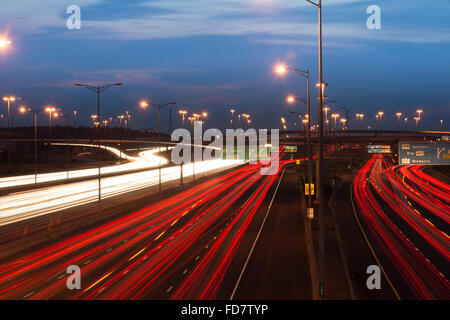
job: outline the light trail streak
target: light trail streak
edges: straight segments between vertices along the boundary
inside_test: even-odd
[[[130,161],[127,163],[111,166],[101,168],[101,175],[125,172],[135,170],[141,170],[153,168],[166,165],[168,160],[155,154],[161,151],[165,148],[154,148],[140,152],[137,157],[130,156],[125,154],[118,149],[110,146],[101,146],[101,149],[109,152],[122,159]],[[66,180],[84,178],[94,177],[98,175],[98,168],[91,168],[89,169],[85,169],[62,171],[51,173],[43,173],[37,175],[37,183],[64,181]],[[30,185],[35,185],[35,177],[33,173],[32,175],[15,176],[0,178],[0,189]],[[97,148],[97,145],[89,144],[71,144],[53,143],[53,145],[60,146],[88,147]],[[172,149],[173,147],[168,148]]]
[[[136,299],[145,297],[161,290],[164,295],[177,295],[185,279],[177,287],[175,284],[162,288],[165,282],[188,269],[186,265],[193,262],[201,267],[194,269],[198,282],[198,288],[182,296],[204,298],[214,296],[230,261],[271,184],[276,180],[277,176],[260,176],[261,164],[255,164],[242,167],[193,187],[138,211],[129,214],[37,251],[5,264],[0,268],[0,298],[44,299],[62,297],[78,299]],[[60,277],[61,271],[71,264],[81,265],[84,285],[87,289],[83,291],[68,291],[65,286],[66,277]],[[250,197],[245,196],[252,189]]]
[[[37,189],[25,192],[14,193],[6,196],[0,197],[0,226],[72,208],[89,203],[94,202],[98,200],[98,182],[95,180],[79,182]],[[102,199],[106,199],[142,189],[154,186],[159,184],[159,170],[150,170],[136,173],[125,174],[118,176],[103,178],[101,191],[102,195]],[[195,170],[196,175],[220,169],[226,169],[241,165],[246,162],[242,160],[212,160],[201,162],[201,165],[197,164]],[[181,173],[181,168],[178,166],[161,168],[161,179],[162,183],[179,180]],[[183,178],[191,177],[194,173],[194,164],[191,163],[183,166]]]
[[[439,270],[431,260],[440,261],[439,255],[444,258],[444,265],[448,265],[450,244],[447,237],[437,228],[428,222],[417,209],[413,208],[410,203],[406,200],[405,195],[411,195],[411,192],[419,192],[417,188],[407,187],[404,182],[396,173],[397,169],[381,156],[375,155],[357,174],[354,184],[353,192],[365,224],[381,250],[411,289],[417,298],[424,299],[450,299],[450,285],[445,273],[449,270],[445,268]],[[423,239],[430,246],[423,250],[425,244],[417,239]],[[428,207],[435,214],[437,209]],[[425,251],[427,254],[433,253],[429,256],[425,256]]]

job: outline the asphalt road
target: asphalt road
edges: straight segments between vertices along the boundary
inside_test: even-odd
[[[243,240],[247,238],[247,231],[259,219],[254,219],[268,193],[277,180],[277,176],[262,176],[259,171],[260,165],[248,165],[212,179],[132,213],[88,229],[83,232],[39,248],[3,263],[0,273],[0,299],[209,299],[217,297],[223,280]],[[68,276],[65,271],[70,264],[81,267],[82,290],[67,290],[66,283]]]
[[[286,166],[281,181],[275,187],[276,194],[266,199],[267,205],[262,208],[260,215],[266,217],[265,223],[249,237],[253,239],[260,234],[255,246],[247,250],[245,270],[241,267],[240,278],[235,289],[233,299],[285,299],[289,300],[304,299],[312,299],[312,286],[305,240],[304,225],[301,196],[296,186],[297,178],[294,164]]]

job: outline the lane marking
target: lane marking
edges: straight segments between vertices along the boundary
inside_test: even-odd
[[[26,299],[32,295],[34,294],[34,292],[30,292],[30,293],[22,297],[25,299]]]

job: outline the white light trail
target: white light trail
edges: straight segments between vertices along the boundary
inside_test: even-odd
[[[161,166],[166,165],[168,160],[154,154],[158,152],[158,148],[143,151],[139,153],[137,157],[130,156],[125,154],[116,148],[108,146],[101,146],[101,148],[112,153],[119,158],[129,160],[130,162],[122,164],[111,166],[101,168],[101,175],[124,172],[132,170],[147,169],[158,167],[160,162]],[[65,171],[61,171],[52,173],[37,174],[37,183],[63,181],[69,179],[74,179],[98,176],[98,168],[89,168],[91,169],[70,170],[69,172]],[[31,185],[35,184],[35,177],[33,173],[32,175],[15,176],[11,177],[0,178],[0,189],[20,186]],[[53,143],[53,145],[57,145],[85,147],[90,147],[97,148],[97,145],[89,144],[73,144]],[[162,152],[165,148],[160,148]],[[173,148],[169,146],[169,150]]]
[[[98,201],[98,182],[95,178],[88,181],[69,183],[61,185],[37,189],[24,192],[14,193],[6,196],[0,197],[0,226],[56,212],[62,210],[73,208],[77,206]],[[107,177],[102,179],[102,185],[101,189],[102,199],[109,198],[152,186],[158,185],[159,181],[159,169],[154,169],[136,173],[130,173],[112,177]],[[244,164],[245,160],[209,160],[195,163],[195,172],[196,175],[208,172],[208,171],[223,170]],[[181,172],[180,166],[161,168],[161,179],[162,183],[179,180]],[[183,165],[183,178],[191,177],[194,172],[194,163]],[[156,151],[150,149],[146,155],[153,159],[151,153]],[[155,160],[148,160],[152,162]]]

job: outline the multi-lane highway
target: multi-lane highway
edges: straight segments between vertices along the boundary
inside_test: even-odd
[[[129,160],[128,162],[116,165],[104,167],[100,169],[100,174],[102,175],[123,173],[134,170],[141,170],[153,168],[166,165],[168,160],[156,154],[162,150],[162,148],[152,148],[141,152],[136,156],[131,156],[114,147],[103,145],[101,147],[102,151],[108,151],[119,159]],[[0,178],[0,190],[13,187],[33,185],[36,183],[40,183],[66,181],[83,178],[95,177],[98,173],[98,168],[92,168],[90,169],[82,169],[39,174],[35,175],[12,176]],[[97,148],[97,145],[85,144],[54,143],[53,145],[59,146],[78,147],[84,147]]]
[[[448,226],[450,211],[450,185],[423,172],[421,166],[394,166],[390,160],[381,155],[375,155],[356,175],[353,188],[353,196],[359,210],[357,217],[361,223],[362,230],[367,234],[367,240],[382,267],[386,279],[398,298],[441,299],[450,299],[449,265],[450,251],[449,230]]]
[[[268,191],[279,175],[260,175],[261,163],[241,167],[188,189],[140,210],[87,230],[82,233],[38,249],[2,264],[0,271],[0,299],[127,299],[150,298],[177,299],[208,299],[216,297],[222,281],[234,256]],[[66,286],[67,275],[66,270],[69,265],[79,265],[82,275],[82,290],[69,291]],[[281,169],[286,162],[280,162]]]

